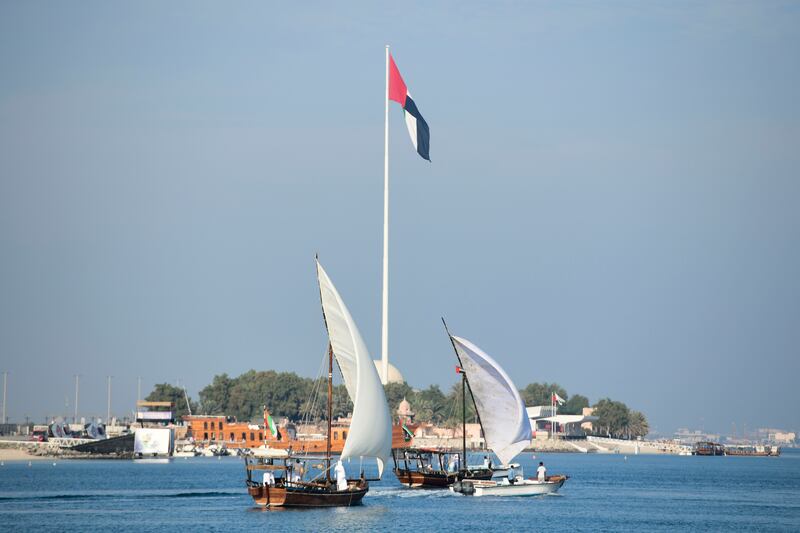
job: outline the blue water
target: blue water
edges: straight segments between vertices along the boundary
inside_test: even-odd
[[[125,528],[138,531],[163,531],[167,528],[185,531],[375,531],[386,530],[461,531],[466,529],[610,531],[800,531],[800,452],[787,449],[780,458],[644,456],[561,454],[537,454],[535,461],[544,460],[551,473],[566,473],[572,477],[557,495],[531,498],[471,498],[439,490],[404,489],[389,471],[382,481],[373,483],[362,505],[354,508],[273,511],[254,508],[244,488],[242,460],[234,458],[175,459],[164,465],[126,461],[51,461],[7,463],[0,468],[0,531],[95,531]],[[519,457],[528,476],[534,473],[534,460],[529,452]]]

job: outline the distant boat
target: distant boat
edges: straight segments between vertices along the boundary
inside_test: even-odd
[[[354,404],[351,424],[340,459],[369,457],[377,459],[379,480],[385,464],[390,457],[392,436],[391,419],[383,388],[375,367],[352,317],[335,287],[320,263],[316,262],[323,316],[329,337],[328,354],[328,417],[327,448],[321,464],[323,474],[311,479],[302,479],[307,470],[300,457],[292,457],[284,450],[256,450],[252,456],[245,457],[248,492],[257,505],[265,507],[326,507],[358,505],[369,490],[369,482],[362,471],[358,479],[331,478],[331,437],[333,360],[335,356],[348,393]],[[254,478],[253,472],[262,472],[262,480]],[[340,462],[336,467],[340,475],[345,473]]]
[[[725,449],[723,445],[718,443],[707,441],[709,442],[697,442],[694,447],[693,451],[693,455],[702,456],[721,456],[725,455]]]
[[[530,496],[557,492],[569,477],[563,475],[552,475],[541,481],[524,478],[520,470],[510,467],[510,461],[530,443],[532,430],[525,406],[514,383],[496,361],[468,340],[452,335],[448,333],[459,363],[459,371],[462,375],[462,382],[470,388],[487,445],[498,457],[504,467],[509,468],[508,477],[501,480],[478,480],[462,479],[449,487],[451,491],[466,495],[483,496]]]
[[[193,443],[187,443],[182,446],[178,449],[173,452],[173,457],[185,457],[183,458],[191,457],[195,457],[201,454],[201,453]]]
[[[725,445],[724,450],[725,455],[732,456],[780,456],[780,447],[767,445]]]

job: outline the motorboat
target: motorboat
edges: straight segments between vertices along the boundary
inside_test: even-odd
[[[542,479],[524,479],[521,468],[517,469],[510,461],[530,443],[532,430],[525,406],[514,383],[498,363],[470,341],[452,335],[447,331],[459,364],[456,371],[462,376],[462,395],[469,387],[488,449],[494,452],[502,463],[497,473],[505,471],[507,477],[488,480],[461,479],[450,486],[450,491],[469,496],[530,496],[553,493],[559,490],[568,479],[566,475],[549,476]]]

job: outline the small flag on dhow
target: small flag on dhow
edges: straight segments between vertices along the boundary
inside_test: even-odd
[[[264,410],[264,423],[265,429],[269,429],[271,436],[275,438],[278,434],[277,428],[273,418],[272,418],[265,405]]]

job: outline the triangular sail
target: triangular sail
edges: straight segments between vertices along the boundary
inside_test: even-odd
[[[478,409],[487,445],[498,457],[505,466],[530,443],[532,431],[524,403],[512,381],[498,363],[476,346],[466,339],[452,336],[453,342],[468,380],[472,394]]]
[[[379,478],[382,474],[384,465],[391,455],[391,419],[382,384],[360,333],[352,317],[335,287],[318,260],[317,262],[318,279],[324,316],[332,350],[342,374],[347,391],[354,404],[352,420],[341,458],[356,457],[374,457],[378,460]]]

